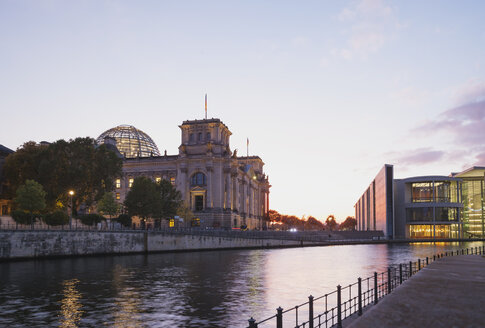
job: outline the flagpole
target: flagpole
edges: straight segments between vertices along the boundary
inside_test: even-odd
[[[207,92],[205,95],[205,118],[207,121]]]

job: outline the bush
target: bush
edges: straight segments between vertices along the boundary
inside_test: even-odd
[[[16,210],[12,211],[11,215],[14,221],[19,224],[23,224],[28,225],[26,224],[31,224],[31,214],[23,211],[21,210]],[[35,216],[33,220],[35,223]]]
[[[115,220],[124,226],[126,227],[130,227],[132,223],[132,221],[131,216],[130,216],[126,214],[122,214]]]
[[[81,222],[85,225],[91,226],[101,222],[101,221],[105,219],[104,217],[98,214],[84,214],[86,215],[81,215],[77,217]]]
[[[69,216],[63,211],[59,210],[55,211],[55,212],[47,214],[44,218],[44,222],[48,225],[55,226],[60,225],[64,225],[69,223]]]

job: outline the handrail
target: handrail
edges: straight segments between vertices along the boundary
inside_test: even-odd
[[[485,254],[485,245],[464,249],[436,254],[431,257],[419,258],[417,260],[390,266],[386,271],[378,273],[374,271],[374,275],[366,278],[358,278],[358,282],[343,286],[337,286],[337,290],[331,292],[317,297],[309,296],[308,301],[285,310],[279,307],[276,314],[272,316],[257,322],[254,318],[248,319],[249,325],[247,328],[263,328],[259,326],[264,323],[268,324],[271,323],[271,327],[282,328],[284,319],[294,321],[287,317],[283,317],[284,314],[294,313],[294,320],[295,324],[290,327],[299,328],[324,328],[334,327],[341,328],[343,320],[355,314],[361,315],[364,308],[378,303],[380,299],[389,294],[396,288],[419,271],[427,266],[432,262],[437,261],[443,257],[473,254],[478,255]],[[299,311],[300,307],[308,305],[308,317],[304,319],[300,320],[301,315]],[[318,314],[314,314],[315,302],[322,301],[324,306],[319,308],[326,310]],[[342,300],[343,293],[348,293],[348,297],[344,300]],[[329,296],[334,296],[335,294],[336,298],[329,301]],[[352,293],[354,287],[357,287],[357,291]]]

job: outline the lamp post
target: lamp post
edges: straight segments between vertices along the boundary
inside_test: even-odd
[[[72,198],[74,194],[74,191],[72,190],[69,191],[70,201],[70,207],[71,211],[70,209],[69,224],[70,230],[72,230],[72,214],[73,210],[72,205],[73,207],[72,202]]]

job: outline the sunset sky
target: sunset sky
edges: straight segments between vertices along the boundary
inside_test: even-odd
[[[0,143],[14,150],[26,141],[52,141],[83,136],[96,137],[104,131],[119,124],[133,125],[151,135],[162,153],[177,154],[180,141],[179,125],[186,119],[202,119],[204,115],[204,94],[208,93],[208,116],[220,118],[232,131],[231,146],[241,155],[246,155],[246,138],[250,139],[249,154],[262,157],[271,185],[270,208],[286,214],[314,216],[323,220],[330,214],[335,214],[339,222],[355,212],[353,206],[384,163],[394,164],[396,178],[428,174],[443,175],[474,165],[485,165],[485,1],[80,1],[0,1]]]

